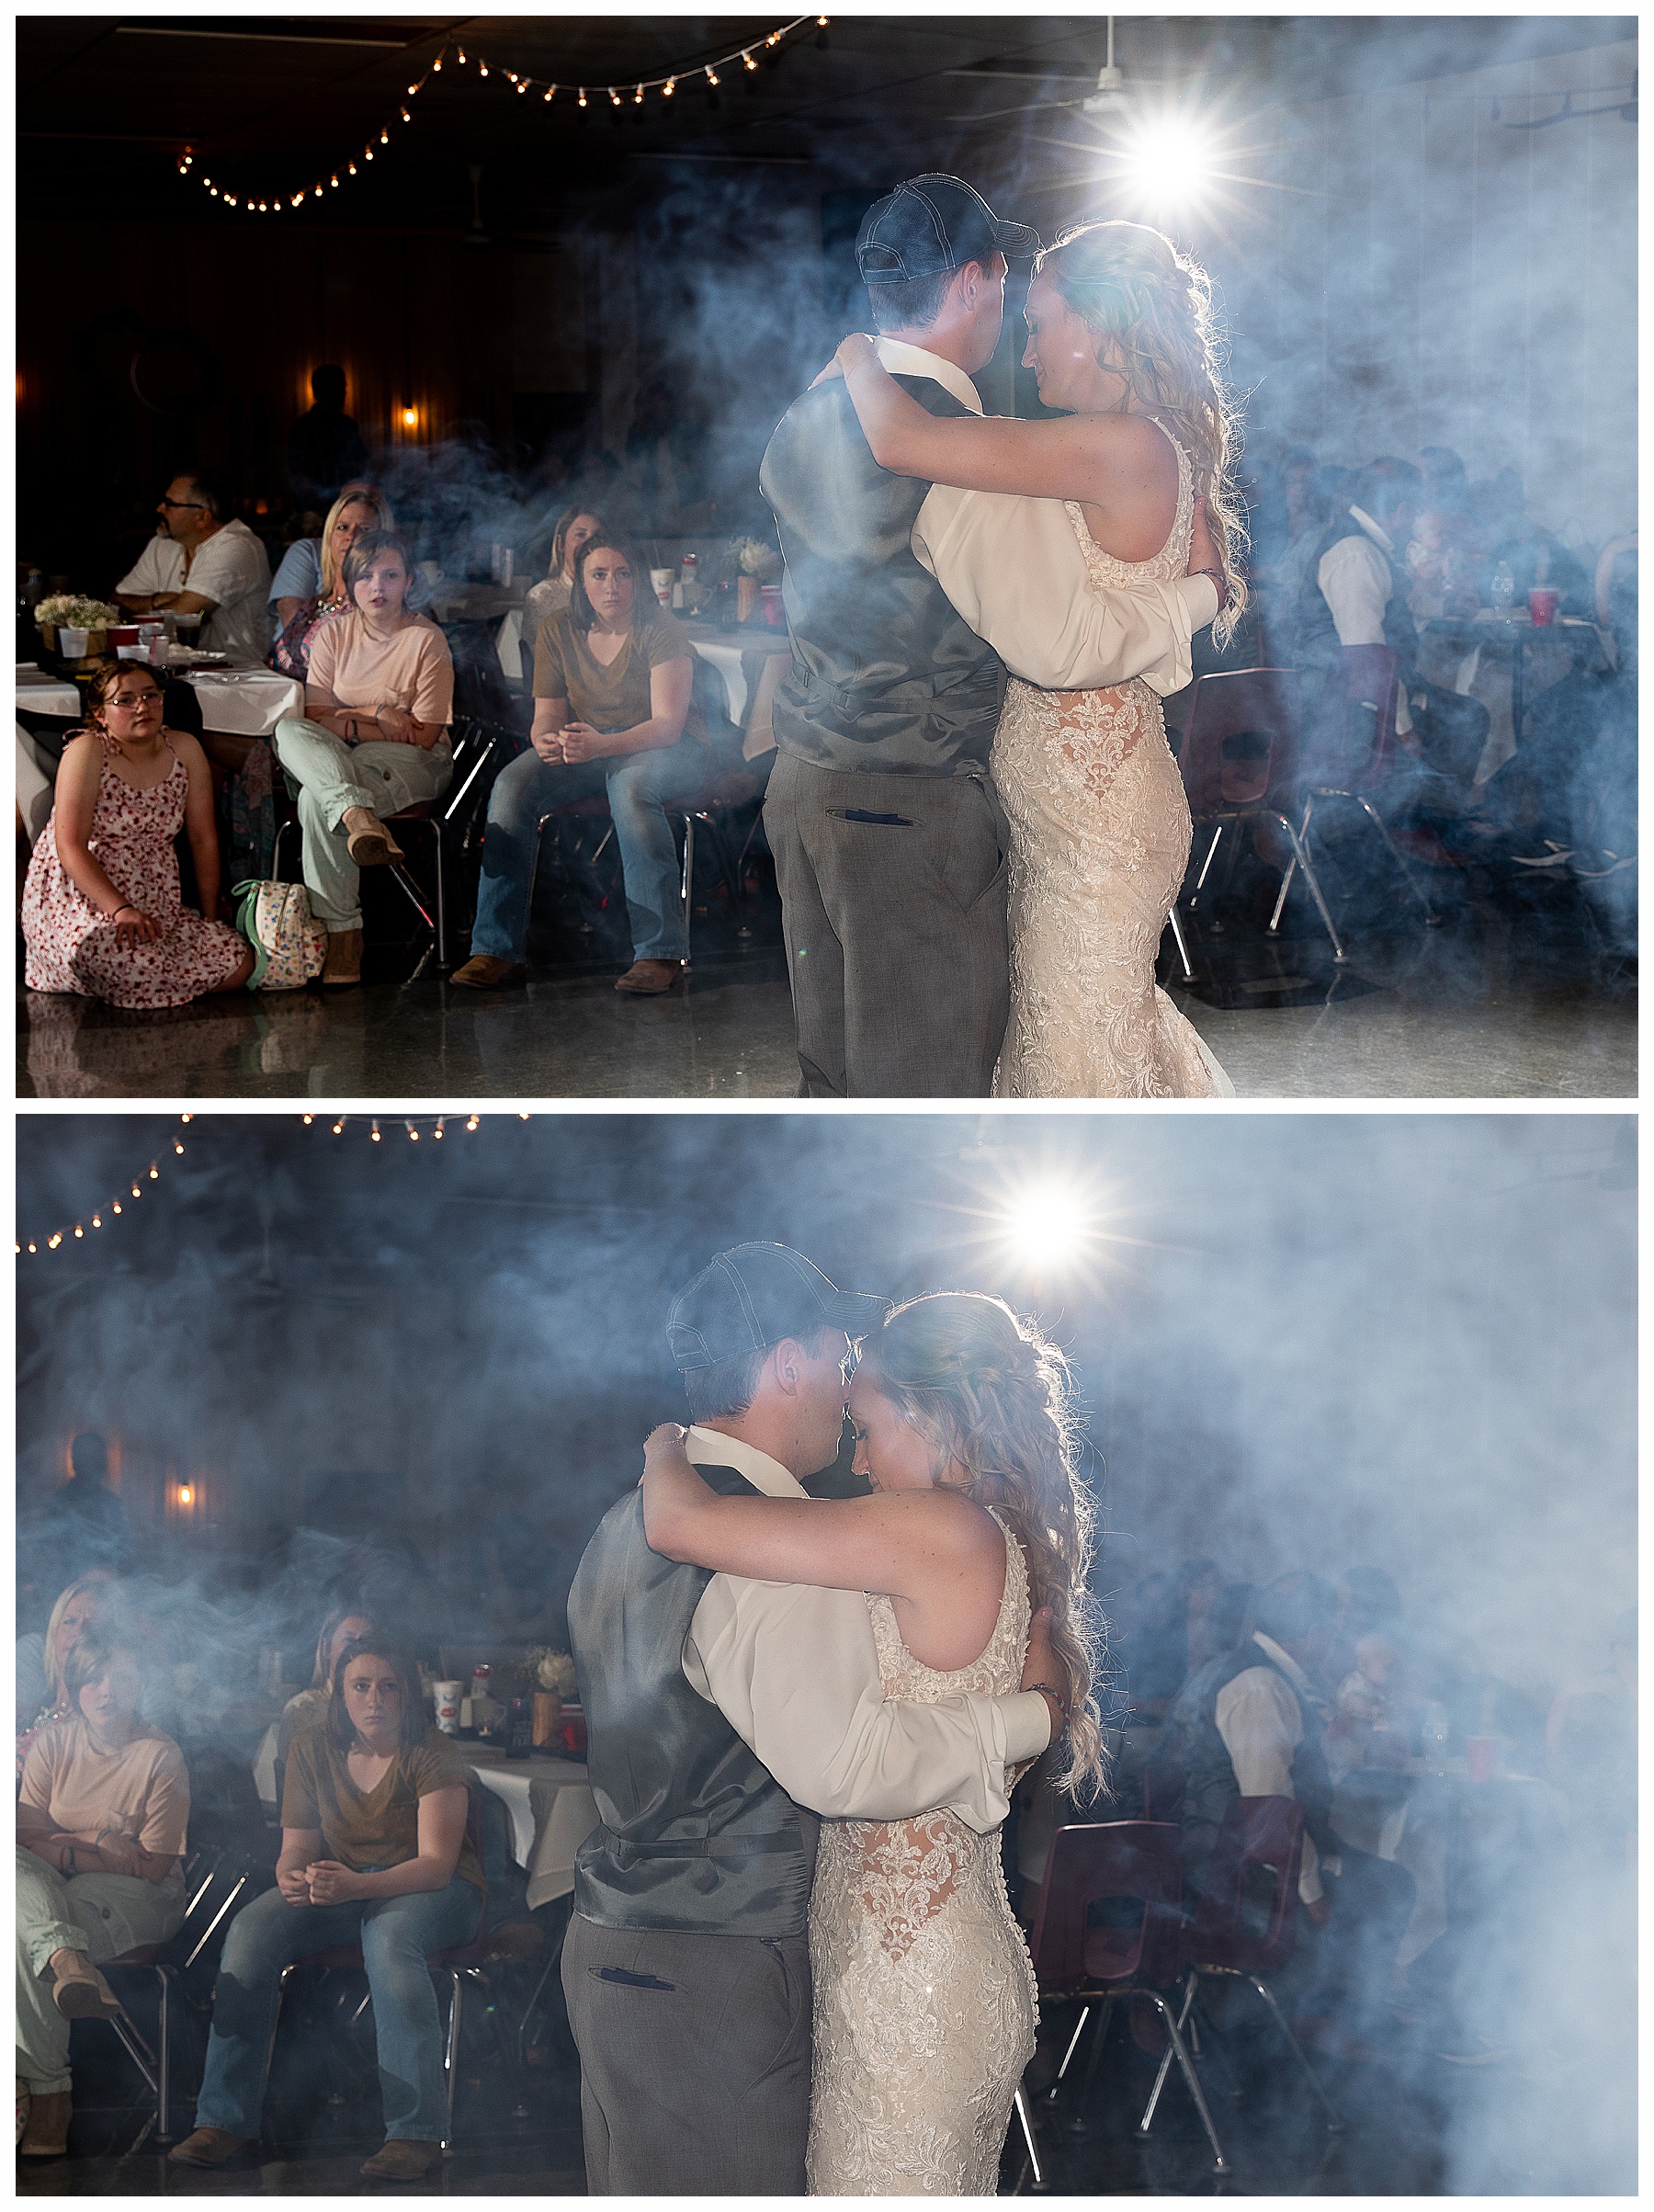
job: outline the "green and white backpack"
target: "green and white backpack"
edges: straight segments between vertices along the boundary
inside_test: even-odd
[[[306,887],[275,880],[251,880],[234,886],[234,896],[240,901],[235,925],[254,947],[258,959],[246,988],[278,991],[299,989],[322,971],[326,959],[328,932],[312,914]]]

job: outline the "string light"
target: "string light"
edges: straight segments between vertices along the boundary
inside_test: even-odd
[[[368,1128],[370,1141],[380,1143],[399,1126],[404,1130],[410,1141],[416,1142],[425,1134],[439,1141],[445,1135],[448,1116],[373,1116],[342,1113],[329,1123],[332,1135],[342,1136],[352,1122]],[[477,1113],[465,1117],[464,1127],[469,1134],[480,1130],[481,1117]],[[520,1110],[515,1117],[525,1123],[536,1118],[531,1111]],[[312,1114],[300,1117],[304,1127],[313,1127],[318,1117]]]
[[[162,1155],[158,1155],[130,1183],[130,1198],[118,1197],[103,1202],[82,1221],[66,1222],[44,1236],[25,1241],[14,1239],[16,1256],[33,1255],[59,1251],[67,1242],[85,1240],[86,1229],[102,1230],[105,1215],[120,1216],[128,1204],[142,1196],[144,1184],[160,1182]],[[174,1158],[183,1155],[186,1148],[181,1139],[174,1139],[171,1149]],[[187,1113],[180,1116],[180,1124],[188,1124],[194,1117]]]
[[[644,106],[650,91],[659,91],[663,100],[673,99],[682,72],[674,71],[658,78],[578,89],[577,107],[583,111],[589,108],[588,94],[607,94],[613,109],[620,108],[629,91],[633,108]],[[324,199],[326,190],[340,188],[341,173],[331,169],[310,187],[279,193],[273,199],[244,199],[247,212],[280,212],[284,203],[290,209],[300,208],[307,197]],[[244,205],[243,198],[198,173],[193,147],[186,147],[176,162],[179,177],[199,183],[209,195],[232,209]],[[719,70],[740,61],[748,72],[755,73],[758,66],[751,44],[696,68],[703,69],[709,92],[721,83]],[[542,103],[550,106],[560,86],[495,64],[493,73],[502,76],[520,96],[534,89],[542,89]],[[831,18],[822,15],[794,18],[766,34],[762,42],[765,51],[773,51],[804,27],[823,31]],[[442,47],[425,74],[407,85],[406,98],[414,100],[442,70],[449,52],[461,67],[470,59],[462,47]],[[484,57],[476,56],[479,79],[488,79],[492,70]],[[361,174],[356,160],[349,160],[343,172],[348,178]],[[412,108],[403,105],[397,111],[404,125],[413,122]],[[382,127],[377,136],[380,146],[391,142],[388,127]],[[372,143],[367,144],[361,158],[364,163],[375,160]]]

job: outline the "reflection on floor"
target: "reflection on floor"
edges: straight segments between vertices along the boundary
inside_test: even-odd
[[[583,935],[561,916],[532,942],[529,982],[486,994],[454,988],[393,936],[370,945],[362,989],[243,996],[140,1015],[74,999],[20,993],[19,1095],[37,1097],[789,1097],[797,1084],[789,998],[773,890],[747,902],[744,936],[717,909],[697,923],[697,962],[688,981],[663,999],[624,1000],[611,987],[628,955],[606,919]],[[1430,870],[1438,927],[1383,886],[1341,901],[1348,959],[1337,964],[1324,929],[1295,888],[1279,936],[1266,934],[1274,881],[1244,874],[1219,913],[1193,915],[1186,925],[1195,977],[1186,985],[1167,940],[1160,973],[1244,1096],[1628,1096],[1636,1094],[1634,968],[1568,882],[1493,883],[1483,871]]]
[[[1055,2108],[1040,2096],[1073,2030],[1072,2006],[1048,2007],[1029,2082],[1040,2172],[1036,2179],[1014,2121],[1002,2163],[1000,2195],[1527,2195],[1568,2188],[1568,2160],[1601,2120],[1610,2086],[1600,2076],[1582,2085],[1561,2056],[1535,2072],[1507,2052],[1485,2068],[1456,2067],[1397,2036],[1356,2063],[1318,2062],[1342,2126],[1333,2132],[1267,2029],[1226,2033],[1200,2067],[1230,2172],[1219,2179],[1190,2101],[1173,2075],[1147,2139],[1135,2132],[1158,2064],[1118,2009],[1089,2095],[1081,2062]],[[77,2026],[74,2049],[76,2106],[68,2160],[18,2161],[20,2195],[330,2195],[368,2192],[357,2171],[381,2139],[369,2050],[333,2051],[334,2078],[303,2082],[279,2056],[261,2146],[213,2173],[170,2165],[153,2138],[134,2076],[115,2055],[112,2036]],[[441,2196],[584,2195],[577,2067],[561,2019],[545,2035],[537,2067],[511,2070],[470,2059],[463,2074],[454,2150],[438,2170],[402,2194]],[[176,2126],[181,2138],[191,2123],[187,2104]]]

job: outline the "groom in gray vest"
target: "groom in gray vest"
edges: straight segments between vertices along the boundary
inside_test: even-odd
[[[1004,1819],[1006,1766],[1038,1754],[1058,1723],[1056,1703],[1033,1688],[1003,1698],[962,1695],[937,1706],[884,1702],[867,1603],[862,1594],[747,1581],[671,1561],[649,1548],[636,1490],[606,1514],[584,1554],[571,1594],[568,1620],[589,1736],[588,1766],[602,1823],[580,1851],[561,1976],[579,2058],[588,2190],[594,2195],[803,2195],[812,2046],[808,1915],[819,1815],[890,1821],[946,1804],[981,1833]],[[804,1255],[778,1244],[745,1244],[719,1255],[673,1303],[668,1333],[693,1415],[688,1454],[718,1492],[804,1496],[801,1480],[832,1463],[840,1446],[850,1344],[881,1322],[887,1301],[838,1290]],[[1035,1639],[1023,1681],[1051,1680],[1049,1649]]]
[[[1164,696],[1190,681],[1189,639],[1218,612],[1209,539],[1199,522],[1188,577],[1097,595],[1060,501],[953,490],[890,473],[876,464],[842,378],[831,378],[795,400],[766,448],[759,482],[778,524],[793,658],[772,708],[777,754],[765,802],[765,828],[777,868],[804,1095],[972,1096],[989,1093],[1009,1010],[1005,824],[988,771],[1007,671],[1048,689],[1100,688],[1141,675]],[[934,416],[982,413],[972,378],[991,362],[1001,337],[1007,259],[1038,250],[1036,232],[995,217],[979,194],[957,177],[931,174],[909,180],[867,210],[855,244],[887,369]]]

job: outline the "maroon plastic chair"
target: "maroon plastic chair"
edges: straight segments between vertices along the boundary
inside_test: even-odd
[[[1293,870],[1300,867],[1340,962],[1347,957],[1300,834],[1283,810],[1283,795],[1290,786],[1296,750],[1295,671],[1275,667],[1204,675],[1195,681],[1178,762],[1193,822],[1213,827],[1213,835],[1187,904],[1192,911],[1197,904],[1226,826],[1234,831],[1223,888],[1227,890],[1246,823],[1262,819],[1278,824],[1293,856],[1268,930],[1276,932]],[[1252,750],[1242,756],[1231,748],[1236,739],[1252,740]],[[1185,978],[1193,972],[1184,953]]]
[[[1142,1997],[1161,2013],[1168,2035],[1168,2061],[1176,2057],[1212,2149],[1215,2173],[1229,2172],[1197,2076],[1163,1991],[1174,1981],[1182,1958],[1182,1833],[1173,1823],[1129,1821],[1060,1827],[1053,1839],[1029,1947],[1041,1998],[1050,2002],[1080,2000],[1082,2014],[1046,2102],[1055,2104],[1093,2010],[1098,2013],[1081,2102],[1088,2103],[1115,2003]],[[1106,1898],[1140,1901],[1143,1912],[1134,1926],[1089,1926],[1089,1907]],[[1019,2087],[1015,2101],[1037,2184],[1041,2177],[1026,2102]]]
[[[1247,1982],[1259,1995],[1323,2107],[1330,2131],[1343,2126],[1286,2023],[1263,1976],[1276,1971],[1292,1957],[1297,1936],[1297,1888],[1305,1822],[1304,1808],[1290,1798],[1238,1797],[1228,1806],[1207,1868],[1205,1891],[1182,1934],[1180,1966],[1184,1978],[1184,1996],[1177,2021],[1179,2031],[1190,2025],[1202,1977],[1229,1977]],[[1242,1910],[1247,1871],[1253,1866],[1267,1869],[1274,1882],[1267,1922],[1262,1934],[1243,1923]],[[1173,2055],[1170,2048],[1162,2061],[1138,2132],[1148,2135]]]
[[[1398,743],[1396,719],[1399,691],[1396,653],[1386,646],[1367,645],[1342,648],[1339,661],[1326,670],[1303,782],[1305,807],[1297,835],[1306,850],[1316,801],[1339,798],[1354,801],[1366,813],[1431,926],[1441,921],[1401,856],[1371,799],[1392,777]],[[1375,718],[1371,743],[1365,749],[1351,744],[1352,709],[1371,711]],[[1297,860],[1285,873],[1271,928],[1278,922]]]

